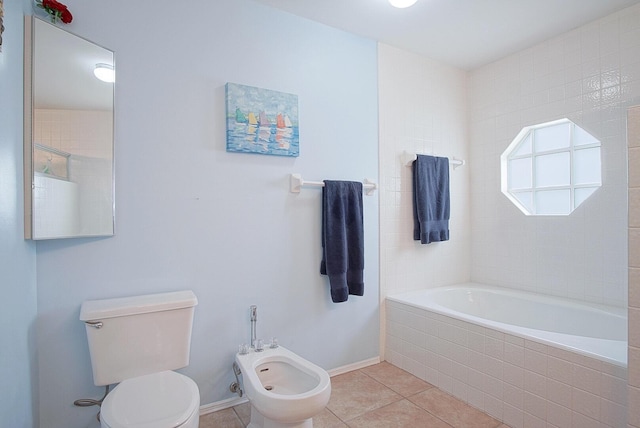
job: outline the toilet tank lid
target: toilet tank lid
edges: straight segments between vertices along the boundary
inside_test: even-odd
[[[81,307],[80,316],[80,321],[90,321],[132,315],[162,311],[186,308],[196,306],[198,302],[194,293],[189,290],[128,297],[97,300],[88,300],[83,302]]]

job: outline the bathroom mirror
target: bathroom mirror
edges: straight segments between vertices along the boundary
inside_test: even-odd
[[[38,18],[27,16],[25,22],[24,138],[25,204],[25,238],[34,240],[78,237],[109,236],[114,234],[114,178],[113,174],[114,96],[114,82],[99,80],[94,73],[97,64],[115,73],[114,53]]]

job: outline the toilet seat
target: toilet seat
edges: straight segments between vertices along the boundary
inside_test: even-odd
[[[123,381],[107,395],[101,407],[101,423],[103,428],[165,428],[197,426],[200,400],[198,387],[193,380],[188,377],[172,371],[161,372],[129,379]],[[195,425],[191,424],[196,421]]]

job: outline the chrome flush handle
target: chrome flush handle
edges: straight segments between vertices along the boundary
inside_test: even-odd
[[[85,324],[86,324],[97,329],[101,329],[103,327],[103,323],[100,321],[86,321]]]

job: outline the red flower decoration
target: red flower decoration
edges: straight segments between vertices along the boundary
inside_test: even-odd
[[[56,0],[36,0],[37,6],[45,10],[51,17],[52,22],[55,23],[58,19],[64,23],[68,24],[72,21],[73,17],[66,5],[61,3]]]

